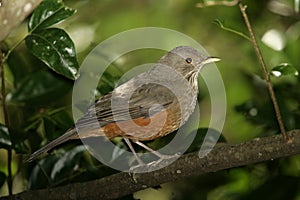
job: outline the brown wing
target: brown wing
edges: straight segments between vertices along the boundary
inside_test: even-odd
[[[147,118],[151,116],[149,112],[151,108],[151,114],[153,115],[161,110],[161,109],[166,108],[172,104],[176,98],[174,94],[167,88],[161,85],[150,83],[143,85],[134,91],[129,101],[129,106],[122,105],[118,106],[112,113],[111,107],[111,103],[112,93],[110,93],[97,100],[94,105],[89,108],[87,113],[81,118],[77,121],[76,126],[80,128],[92,128],[99,125],[103,126],[118,121],[125,121],[142,117]],[[121,100],[117,98],[123,98],[122,94],[116,96],[116,101]]]

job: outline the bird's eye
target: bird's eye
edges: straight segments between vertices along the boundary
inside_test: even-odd
[[[186,62],[189,64],[192,63],[192,58],[186,58]]]

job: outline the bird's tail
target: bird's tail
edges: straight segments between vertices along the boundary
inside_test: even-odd
[[[57,138],[41,148],[36,151],[24,159],[24,162],[31,162],[38,158],[38,157],[44,153],[45,153],[51,150],[57,146],[73,138],[74,138],[75,134],[77,134],[76,130],[77,129],[73,128],[71,129],[61,136]]]

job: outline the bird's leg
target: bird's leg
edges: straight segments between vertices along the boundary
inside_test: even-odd
[[[133,140],[131,141],[138,145],[147,150],[158,157],[159,157],[159,160],[158,160],[145,164],[144,163],[138,156],[133,147],[131,143],[130,139],[124,137],[124,139],[130,149],[134,155],[138,163],[138,165],[130,167],[129,171],[129,175],[132,176],[133,180],[136,182],[135,178],[134,177],[135,173],[139,172],[137,173],[145,172],[150,169],[152,169],[148,167],[154,167],[158,165],[158,164],[162,164],[165,165],[172,162],[177,159],[180,155],[181,154],[170,155],[166,155],[159,153],[161,152],[156,151],[142,143],[142,142],[135,140]]]
[[[140,146],[149,151],[161,159],[157,160],[159,161],[155,161],[155,163],[159,163],[164,160],[169,159],[171,159],[178,158],[179,154],[172,155],[168,155],[162,154],[157,151],[156,151],[142,143],[143,142],[137,141],[132,141],[135,143]]]
[[[125,137],[124,138],[124,139],[131,151],[134,155],[138,163],[138,165],[144,165],[144,163],[139,157],[135,151],[129,139]]]

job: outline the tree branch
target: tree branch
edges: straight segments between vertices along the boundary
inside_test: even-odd
[[[283,157],[291,156],[300,153],[300,130],[292,130],[287,133],[291,139],[290,143],[283,142],[282,135],[278,135],[267,137],[254,139],[240,144],[234,145],[225,144],[216,146],[208,155],[200,159],[197,152],[184,155],[175,162],[168,166],[159,170],[147,173],[130,175],[125,172],[118,173],[101,179],[92,181],[72,184],[55,188],[27,191],[14,195],[12,199],[25,200],[29,200],[41,199],[45,200],[56,199],[58,200],[63,199],[113,199],[121,197],[149,187],[157,186],[163,183],[174,181],[188,177],[221,170],[257,163]],[[4,200],[9,199],[9,197],[2,197],[0,200]]]

